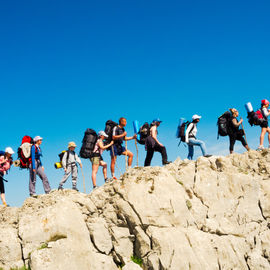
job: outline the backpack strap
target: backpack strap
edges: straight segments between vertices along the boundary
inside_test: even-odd
[[[68,161],[70,152],[68,151],[70,150],[67,150],[67,154],[66,163],[66,168],[68,165]]]

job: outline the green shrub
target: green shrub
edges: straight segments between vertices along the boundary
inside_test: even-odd
[[[142,263],[143,263],[142,259],[137,257],[133,255],[132,257],[131,255],[131,260],[135,263],[139,265],[141,267],[142,267]]]

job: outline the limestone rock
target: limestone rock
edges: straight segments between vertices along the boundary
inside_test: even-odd
[[[142,269],[146,270],[175,269],[218,269],[270,269],[270,150],[265,150],[260,152],[254,151],[222,157],[199,158],[195,161],[182,160],[178,159],[173,163],[163,167],[139,167],[127,170],[118,181],[106,184],[88,195],[76,192],[72,190],[54,191],[47,195],[40,195],[37,199],[27,198],[21,208],[0,208],[0,268],[7,270],[29,265],[32,270],[57,270],[82,269],[117,270],[121,265],[123,270]],[[132,257],[141,259],[143,263],[141,267],[130,260]]]

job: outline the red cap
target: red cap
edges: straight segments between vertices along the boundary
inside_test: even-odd
[[[270,102],[266,99],[262,100],[261,99],[261,104],[264,105],[268,105],[269,103]]]

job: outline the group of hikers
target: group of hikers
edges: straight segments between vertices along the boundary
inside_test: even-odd
[[[56,168],[63,168],[64,175],[59,184],[58,190],[62,190],[65,183],[71,174],[72,177],[72,189],[77,191],[78,165],[82,168],[82,162],[80,158],[85,158],[90,159],[92,166],[92,177],[93,189],[97,189],[96,180],[99,165],[103,170],[104,181],[109,182],[116,179],[115,172],[115,167],[118,156],[126,156],[128,168],[132,166],[133,158],[133,153],[129,150],[123,144],[130,140],[134,140],[144,145],[146,152],[146,157],[144,162],[144,166],[150,166],[155,151],[161,154],[163,165],[169,164],[166,148],[158,139],[158,128],[162,122],[159,118],[154,119],[149,126],[147,122],[139,129],[134,127],[134,135],[128,137],[125,128],[127,122],[126,118],[120,117],[118,124],[110,120],[106,122],[106,126],[105,131],[99,131],[97,135],[93,130],[87,128],[80,153],[80,157],[74,152],[77,146],[75,142],[69,142],[68,149],[59,154],[60,159],[60,163],[56,163]],[[19,159],[14,162],[15,166],[29,169],[29,192],[31,197],[37,197],[36,190],[36,176],[38,175],[42,181],[45,193],[49,193],[51,189],[49,182],[44,170],[41,159],[42,155],[41,146],[43,138],[39,136],[32,138],[28,136],[24,136],[21,145],[18,149],[18,155]],[[229,137],[229,152],[233,153],[235,142],[239,140],[248,152],[250,149],[247,143],[244,130],[242,126],[243,119],[238,120],[239,113],[237,109],[232,108],[218,118],[218,135]],[[190,121],[180,123],[177,130],[177,136],[180,140],[188,145],[188,159],[192,161],[194,154],[194,146],[199,146],[204,157],[212,157],[207,152],[205,143],[197,138],[197,127],[202,116],[195,114]],[[262,151],[265,134],[268,133],[269,149],[270,147],[270,129],[268,125],[268,117],[270,113],[268,100],[265,99],[261,101],[261,107],[257,112],[253,112],[253,109],[248,109],[248,117],[250,125],[257,125],[261,127],[260,143],[258,149]],[[11,147],[7,147],[4,151],[0,151],[0,185],[1,199],[4,206],[7,206],[5,195],[4,178],[13,163],[12,155],[15,153]],[[110,150],[111,161],[110,168],[112,177],[108,179],[107,170],[107,164],[103,159],[102,154],[104,150]]]

